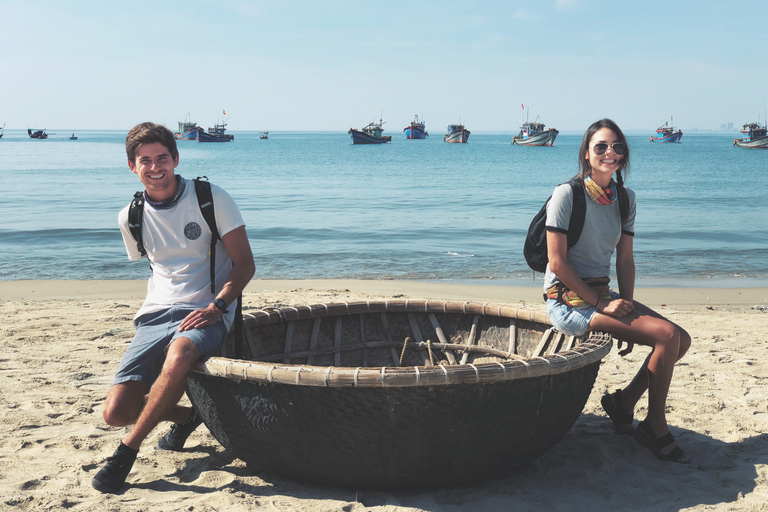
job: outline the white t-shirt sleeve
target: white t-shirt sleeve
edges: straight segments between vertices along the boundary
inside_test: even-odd
[[[212,185],[212,192],[216,222],[217,228],[221,237],[233,230],[241,226],[245,225],[240,211],[236,204],[228,192],[216,185]]]

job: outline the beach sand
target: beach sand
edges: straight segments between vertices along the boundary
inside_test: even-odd
[[[203,426],[191,436],[183,453],[154,451],[153,446],[169,427],[163,423],[147,438],[121,495],[103,495],[92,489],[90,481],[124,435],[125,429],[108,427],[101,417],[102,404],[121,357],[133,334],[132,318],[143,299],[146,285],[144,281],[0,281],[0,344],[0,510],[28,511],[79,510],[137,511],[141,510],[244,511],[261,507],[273,511],[412,511],[507,510],[762,511],[768,509],[768,311],[768,289],[639,288],[635,297],[686,328],[693,337],[693,347],[676,368],[668,402],[668,419],[679,444],[694,458],[690,466],[661,462],[631,438],[616,436],[599,403],[601,395],[626,384],[649,351],[641,346],[622,359],[615,348],[603,361],[594,389],[578,422],[560,442],[524,470],[493,480],[455,488],[400,492],[381,492],[319,486],[265,473],[254,474],[222,448]],[[543,309],[539,288],[388,281],[322,281],[253,281],[245,291],[245,309],[394,297],[500,302]],[[644,418],[644,399],[634,417]]]

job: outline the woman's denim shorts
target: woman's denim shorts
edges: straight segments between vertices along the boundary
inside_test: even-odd
[[[560,332],[567,335],[580,336],[584,335],[589,329],[590,322],[596,312],[596,307],[592,306],[581,308],[575,308],[554,299],[547,299],[547,309],[549,317],[555,328]],[[611,291],[611,296],[614,300],[621,297],[616,291]]]
[[[159,375],[165,360],[167,348],[176,338],[183,337],[190,339],[199,349],[202,357],[213,355],[217,352],[228,331],[221,317],[215,325],[189,330],[182,333],[178,332],[179,325],[193,309],[173,307],[167,310],[150,313],[141,316],[135,320],[136,332],[121,361],[118,371],[113,381],[113,385],[128,381],[139,381],[151,386]]]

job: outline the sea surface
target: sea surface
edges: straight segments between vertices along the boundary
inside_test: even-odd
[[[472,133],[467,144],[444,144],[442,128],[427,125],[431,135],[427,140],[406,140],[399,129],[388,130],[394,141],[384,145],[353,145],[344,132],[271,132],[269,140],[259,140],[259,132],[234,132],[235,141],[218,145],[179,140],[180,162],[177,172],[187,178],[204,175],[230,192],[242,211],[256,262],[256,279],[334,278],[481,281],[491,284],[542,284],[542,274],[534,276],[521,255],[525,234],[531,219],[558,183],[565,182],[576,173],[580,133],[560,133],[553,148],[511,146],[512,133]],[[628,133],[632,168],[625,184],[636,191],[638,203],[635,244],[638,284],[747,287],[768,284],[768,151],[733,148],[735,133],[701,132],[685,133],[680,144],[650,144],[650,133]],[[79,131],[77,142],[61,131],[46,140],[31,140],[23,130],[6,130],[0,148],[0,280],[45,279],[144,279],[150,274],[148,262],[128,262],[117,225],[117,213],[142,186],[128,168],[124,148],[125,131]]]

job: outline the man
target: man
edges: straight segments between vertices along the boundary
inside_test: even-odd
[[[174,425],[158,444],[159,449],[181,450],[187,438],[202,421],[194,409],[178,405],[185,390],[188,371],[199,359],[216,353],[233,322],[237,298],[255,273],[254,262],[241,214],[231,197],[221,188],[211,184],[216,224],[222,240],[216,244],[214,294],[211,290],[210,246],[211,231],[201,211],[194,182],[174,174],[180,158],[171,130],[153,123],[142,123],[133,128],[125,139],[128,165],[144,186],[142,241],[152,268],[146,299],[134,318],[136,333],[122,360],[104,405],[103,416],[107,424],[119,427],[133,425],[105,466],[93,478],[92,485],[101,492],[116,493],[121,489],[132,466],[142,442],[160,421],[173,421]],[[129,259],[138,261],[142,255],[130,230],[128,219],[130,206],[120,212],[118,220]]]

